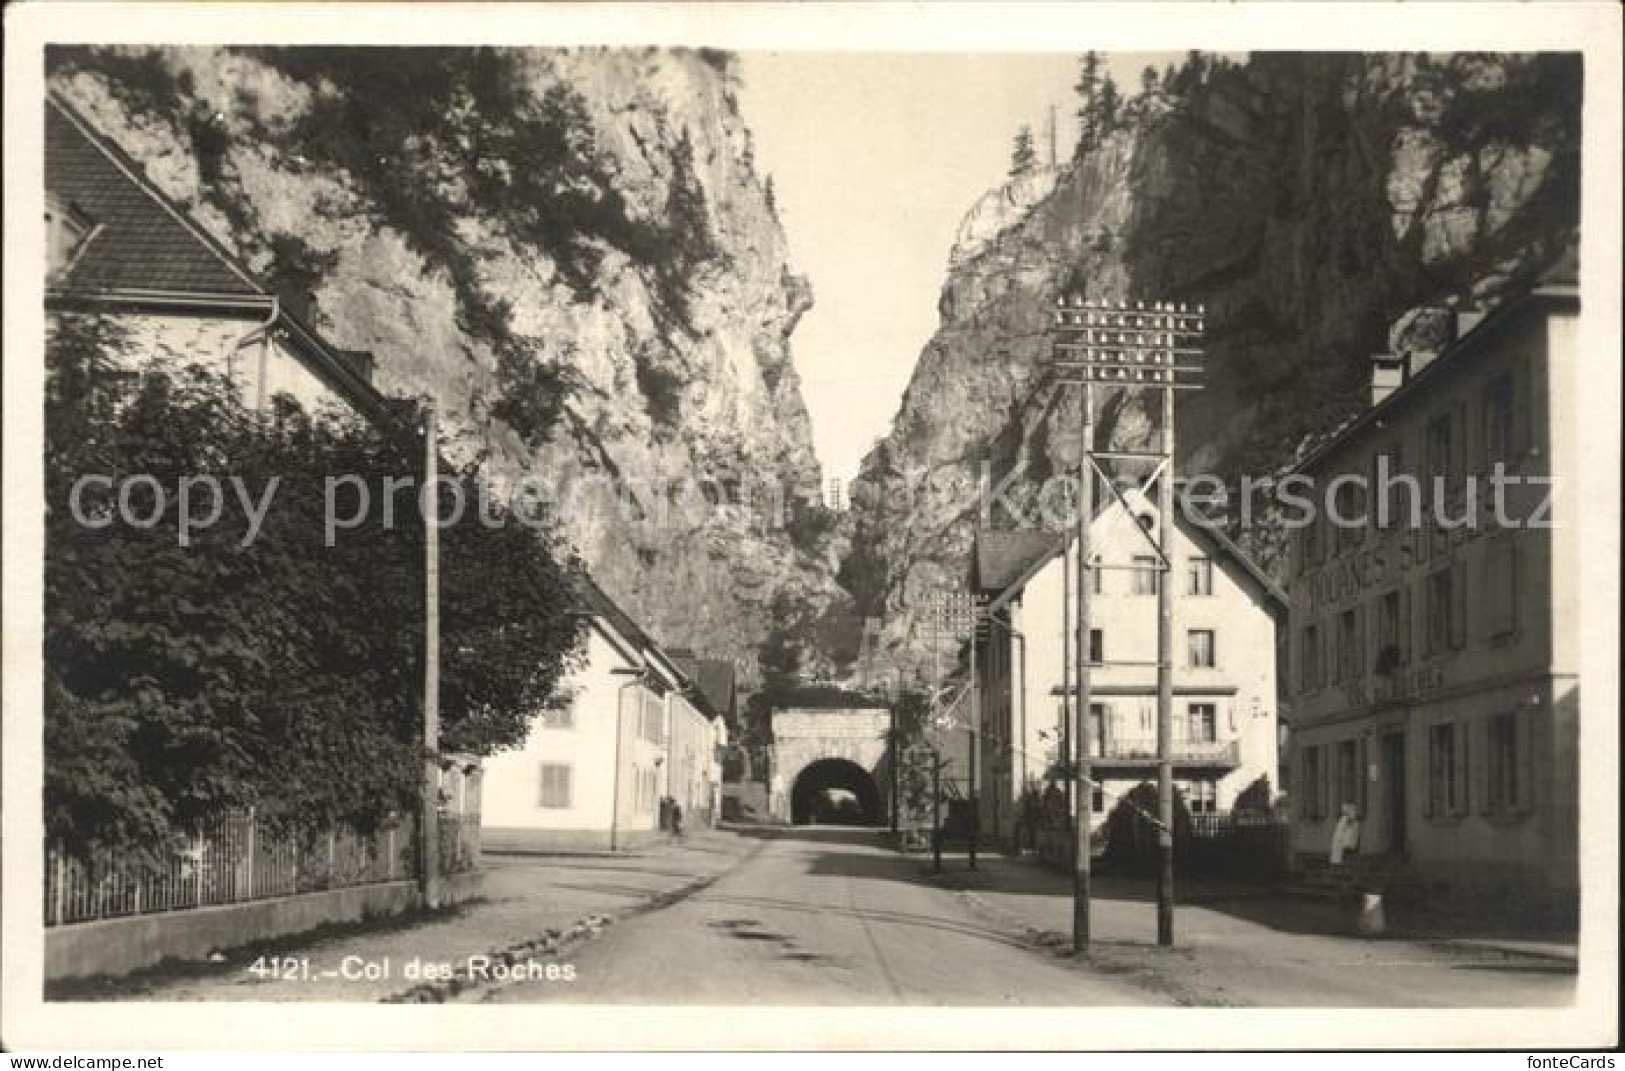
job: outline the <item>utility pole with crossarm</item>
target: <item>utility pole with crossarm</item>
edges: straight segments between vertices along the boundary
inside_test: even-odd
[[[1082,387],[1077,534],[1078,557],[1073,637],[1077,685],[1073,736],[1076,813],[1074,875],[1074,946],[1079,952],[1088,946],[1090,894],[1090,814],[1092,807],[1090,708],[1090,599],[1094,562],[1089,544],[1094,510],[1094,480],[1097,475],[1121,498],[1109,475],[1099,469],[1099,460],[1153,465],[1141,488],[1156,484],[1158,516],[1157,533],[1140,532],[1150,543],[1158,562],[1157,679],[1158,843],[1157,924],[1159,945],[1173,944],[1173,892],[1172,675],[1173,585],[1172,581],[1175,391],[1201,388],[1192,376],[1199,371],[1205,311],[1201,305],[1088,301],[1078,294],[1059,297],[1054,317],[1053,367],[1058,384]],[[1093,408],[1095,391],[1136,391],[1160,396],[1161,422],[1155,451],[1097,451],[1094,442]]]

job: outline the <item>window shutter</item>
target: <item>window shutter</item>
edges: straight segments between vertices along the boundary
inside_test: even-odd
[[[1328,796],[1329,792],[1329,779],[1332,773],[1331,751],[1330,746],[1322,749],[1323,760],[1319,764],[1319,774],[1317,790],[1317,816],[1323,818],[1328,816],[1329,812]]]
[[[1452,649],[1459,649],[1465,646],[1467,621],[1466,616],[1466,592],[1468,579],[1465,561],[1458,560],[1451,565],[1451,604],[1449,608],[1449,640]]]
[[[1512,441],[1509,445],[1509,466],[1521,460],[1533,445],[1531,361],[1523,357],[1514,357],[1512,361]]]
[[[1309,819],[1308,793],[1304,790],[1302,783],[1305,779],[1307,749],[1300,747],[1295,750],[1293,763],[1290,771],[1293,778],[1290,795],[1294,813],[1301,819]]]
[[[1367,810],[1367,796],[1369,776],[1368,771],[1368,738],[1362,735],[1357,738],[1355,775],[1356,779],[1355,792],[1357,813],[1363,820]]]
[[[1451,456],[1450,462],[1451,488],[1453,492],[1460,490],[1462,482],[1467,470],[1468,442],[1471,424],[1469,407],[1467,401],[1459,401],[1454,408],[1452,419]]]
[[[1520,581],[1518,569],[1518,553],[1517,546],[1510,537],[1505,537],[1505,560],[1504,591],[1506,611],[1506,626],[1509,631],[1516,631],[1518,626]]]
[[[1477,730],[1478,742],[1476,749],[1480,759],[1476,779],[1477,806],[1480,813],[1489,814],[1494,811],[1494,803],[1492,797],[1492,788],[1495,778],[1494,716],[1479,719]]]
[[[1399,599],[1398,643],[1400,650],[1400,660],[1402,664],[1408,664],[1412,657],[1411,635],[1412,631],[1412,599],[1410,585],[1400,588]]]
[[[1368,623],[1365,604],[1356,605],[1355,612],[1355,645],[1354,662],[1355,670],[1354,677],[1357,679],[1365,676],[1369,668],[1369,663],[1367,657],[1367,635]]]
[[[1468,814],[1470,805],[1469,777],[1473,768],[1470,758],[1469,737],[1472,723],[1464,720],[1456,723],[1456,771],[1455,782],[1458,794],[1453,813],[1458,816]]]
[[[1544,707],[1523,707],[1514,714],[1516,749],[1514,759],[1516,766],[1516,796],[1512,803],[1516,813],[1525,814],[1533,812],[1535,800],[1534,770],[1535,766],[1533,753],[1535,741],[1534,720]]]
[[[1430,818],[1434,817],[1434,802],[1437,791],[1438,778],[1436,742],[1434,727],[1429,726],[1423,736],[1423,772],[1421,800],[1423,817]]]

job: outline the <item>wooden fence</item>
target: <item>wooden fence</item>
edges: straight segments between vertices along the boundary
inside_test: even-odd
[[[1289,824],[1285,819],[1255,812],[1221,812],[1190,815],[1189,831],[1176,839],[1176,866],[1185,873],[1274,881],[1285,877],[1289,859]],[[1071,826],[1049,821],[1039,826],[1034,837],[1040,858],[1055,866],[1070,867],[1075,836]],[[1098,816],[1092,831],[1093,855],[1098,856],[1108,847],[1109,831]],[[1154,830],[1148,823],[1143,827],[1144,837],[1138,849],[1155,845]],[[1140,862],[1151,863],[1155,857],[1148,857]]]

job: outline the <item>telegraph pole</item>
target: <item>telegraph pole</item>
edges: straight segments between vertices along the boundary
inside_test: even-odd
[[[1072,621],[1071,598],[1070,560],[1063,543],[1061,558],[1063,574],[1062,593],[1062,668],[1062,690],[1058,748],[1060,765],[1064,768],[1071,763],[1073,756],[1071,744],[1071,712],[1074,696],[1071,679],[1072,645],[1068,638],[1069,626]],[[1073,815],[1074,779],[1069,775],[1063,779],[1066,813],[1069,818]]]
[[[1074,631],[1077,671],[1076,728],[1074,732],[1076,795],[1073,935],[1075,952],[1082,952],[1090,943],[1092,810],[1093,796],[1089,748],[1091,703],[1090,598],[1092,591],[1092,528],[1094,491],[1093,468],[1093,384],[1085,380],[1082,389],[1078,500],[1076,504],[1076,539],[1079,562],[1075,573],[1076,593],[1076,616]]]
[[[440,653],[439,648],[439,546],[437,421],[433,399],[426,398],[423,405],[424,467],[424,493],[419,496],[424,518],[425,588],[425,651],[422,736],[424,763],[420,824],[420,886],[426,907],[439,906],[439,732]]]
[[[1157,925],[1159,946],[1173,945],[1174,821],[1172,759],[1173,682],[1172,677],[1173,641],[1173,577],[1169,556],[1173,543],[1174,429],[1174,390],[1162,390],[1162,429],[1160,437],[1163,458],[1157,496],[1159,543],[1164,553],[1158,588],[1157,727],[1159,829],[1159,865],[1157,887]]]
[[[1090,785],[1087,722],[1090,700],[1088,641],[1091,555],[1084,513],[1092,513],[1093,483],[1099,457],[1114,461],[1150,463],[1155,466],[1146,482],[1157,483],[1158,534],[1141,533],[1158,557],[1157,688],[1158,839],[1157,926],[1159,945],[1173,944],[1173,799],[1172,795],[1173,679],[1173,581],[1171,559],[1175,531],[1173,518],[1175,391],[1201,389],[1188,375],[1198,372],[1205,315],[1203,307],[1168,303],[1085,302],[1081,297],[1062,297],[1057,301],[1055,361],[1061,383],[1083,387],[1079,549],[1076,635],[1077,709],[1078,859],[1075,869],[1074,938],[1077,949],[1087,946],[1089,899],[1087,809],[1093,802],[1082,797]],[[1095,388],[1155,392],[1160,397],[1162,422],[1156,452],[1096,451],[1093,444],[1092,397]]]

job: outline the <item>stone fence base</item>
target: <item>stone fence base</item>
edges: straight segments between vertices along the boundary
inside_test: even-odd
[[[212,953],[305,932],[327,924],[352,922],[398,914],[420,906],[421,894],[416,881],[394,881],[225,905],[92,921],[45,929],[44,974],[45,981],[126,974],[168,960],[200,960]],[[463,902],[481,895],[484,874],[477,870],[447,876],[441,883],[441,906]]]

